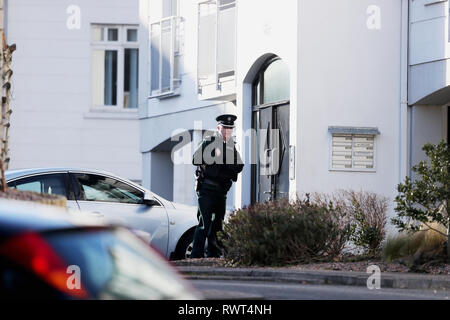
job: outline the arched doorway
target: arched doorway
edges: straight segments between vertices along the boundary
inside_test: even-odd
[[[255,160],[256,163],[252,165],[252,178],[251,203],[264,202],[289,196],[289,122],[290,96],[290,83],[289,70],[287,66],[280,58],[273,56],[264,63],[255,78],[252,85],[252,127],[256,132],[256,139],[255,143],[257,156]]]

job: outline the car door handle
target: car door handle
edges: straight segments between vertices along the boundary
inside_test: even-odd
[[[99,217],[104,217],[104,213],[103,215],[101,212],[95,211],[97,212],[92,212],[93,215]]]

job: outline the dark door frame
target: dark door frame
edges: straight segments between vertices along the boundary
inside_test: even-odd
[[[254,129],[259,125],[259,111],[263,109],[270,108],[274,109],[288,104],[290,109],[290,100],[283,100],[271,103],[264,103],[264,73],[271,64],[276,61],[281,60],[278,56],[274,55],[267,59],[260,69],[252,84],[252,95],[251,124],[251,128]],[[256,154],[256,159],[251,165],[251,204],[258,202],[259,184],[258,162],[259,160],[259,150]],[[276,184],[277,178],[278,177],[272,176],[272,184]],[[254,143],[260,142],[258,140],[253,142]],[[287,149],[289,146],[289,141],[287,144]],[[254,149],[258,151],[258,148]],[[276,190],[272,190],[276,193]]]

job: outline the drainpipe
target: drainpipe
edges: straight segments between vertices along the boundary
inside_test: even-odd
[[[8,23],[8,0],[4,0],[4,14],[3,27],[6,41],[8,38],[7,39]]]
[[[408,81],[409,61],[408,57],[409,49],[409,0],[401,0],[401,56],[400,60],[401,70],[401,87],[399,113],[399,158],[398,168],[399,174],[398,179],[398,183],[402,182],[408,174],[408,106]]]

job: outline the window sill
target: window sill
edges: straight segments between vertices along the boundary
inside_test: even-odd
[[[376,173],[376,169],[353,169],[349,168],[343,169],[332,168],[328,170],[331,172],[349,172],[356,173],[354,172],[369,173]]]
[[[114,108],[114,109],[107,107],[103,108],[99,107],[100,108],[91,108],[88,112],[83,114],[84,119],[95,119],[118,120],[139,120],[138,113],[138,109],[124,109]]]
[[[148,97],[148,99],[164,99],[173,97],[177,97],[181,95],[180,94],[179,90],[174,90],[176,91],[172,91],[159,94],[155,94]]]
[[[432,6],[432,5],[444,3],[449,1],[447,0],[434,0],[436,1],[431,1],[427,3],[424,4],[424,6]]]

